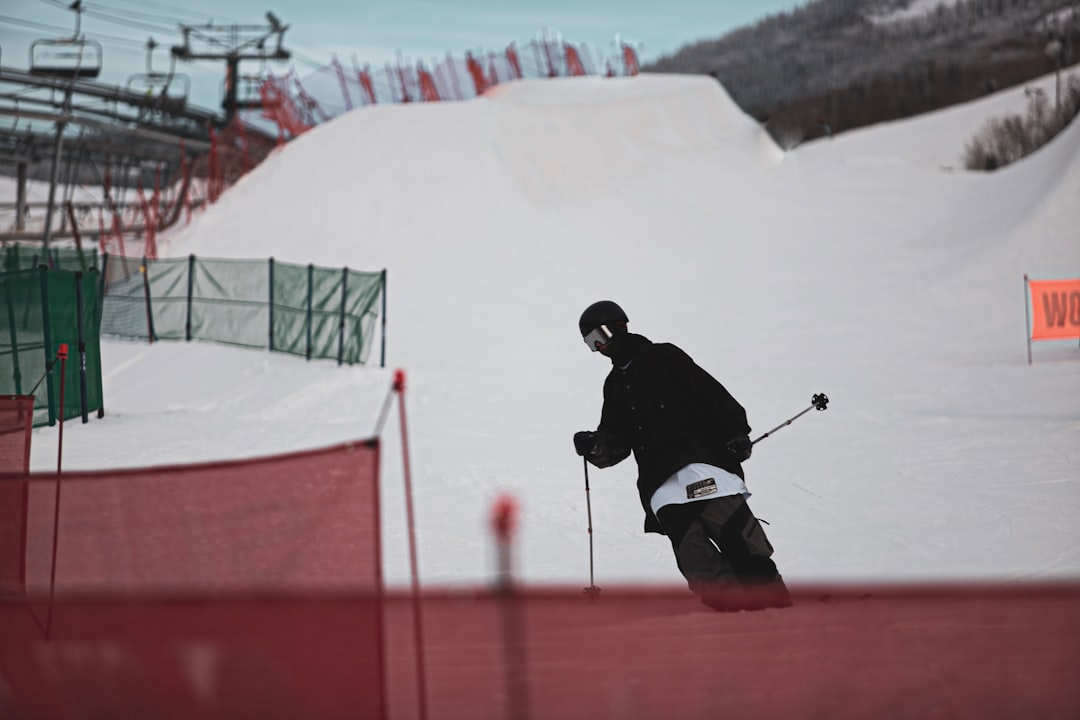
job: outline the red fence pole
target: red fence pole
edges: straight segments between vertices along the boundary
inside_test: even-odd
[[[483,71],[479,63],[470,52],[466,52],[466,66],[469,73],[472,78],[477,96],[482,95],[488,86],[486,78],[484,76]]]
[[[587,74],[578,52],[570,43],[564,43],[565,53],[568,71],[571,76],[583,76]]]
[[[151,206],[146,197],[143,187],[141,177],[137,189],[137,194],[143,214],[144,234],[145,238],[144,249],[144,253],[147,257],[156,258],[156,218]]]
[[[417,67],[417,75],[420,88],[421,96],[424,102],[437,102],[441,99],[434,81],[433,77],[426,69],[421,62]]]
[[[504,656],[504,674],[506,693],[507,717],[516,720],[528,720],[531,713],[528,685],[528,674],[526,658],[527,650],[524,619],[522,615],[522,598],[514,593],[512,574],[512,537],[518,512],[515,501],[508,495],[504,495],[496,501],[492,518],[498,553],[498,576],[496,582],[496,590],[498,594],[503,636]]]
[[[523,75],[517,51],[513,43],[511,43],[507,48],[505,54],[513,73],[514,79],[522,79]]]
[[[207,198],[210,205],[217,201],[220,190],[218,179],[220,174],[220,161],[218,151],[218,135],[212,127],[209,131],[211,145],[209,154],[206,184],[207,190]]]
[[[362,98],[365,105],[373,105],[377,103],[377,100],[371,78],[369,65],[365,65],[364,69],[360,70],[355,54],[353,60],[354,71],[362,90]]]
[[[106,252],[106,239],[103,213],[104,215],[104,210],[103,206],[99,206],[99,225],[98,242],[101,255]]]
[[[344,70],[336,55],[332,54],[332,65],[337,76],[344,100],[345,104],[346,110],[352,110],[353,106],[346,79]]]
[[[624,73],[628,76],[635,76],[639,74],[639,65],[637,56],[631,45],[623,44],[623,51]]]
[[[58,532],[60,516],[62,452],[65,393],[66,360],[68,355],[68,346],[65,342],[58,346],[57,356],[60,361],[59,432],[56,490],[54,509],[54,525],[50,579],[49,601],[47,611],[45,634],[47,640],[51,638],[51,632],[55,590],[56,573],[58,550]]]
[[[396,74],[400,85],[402,101],[404,103],[409,103],[413,101],[409,92],[406,78],[404,70],[399,62],[396,68]]]
[[[413,612],[415,631],[416,668],[418,688],[419,716],[421,720],[427,720],[427,689],[425,672],[423,630],[419,596],[420,592],[416,543],[416,532],[412,496],[411,474],[408,447],[408,439],[404,398],[405,382],[405,373],[401,368],[395,371],[394,390],[398,396],[401,438],[403,457],[403,466],[409,542],[410,566]]]

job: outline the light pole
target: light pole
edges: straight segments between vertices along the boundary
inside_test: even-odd
[[[1062,43],[1058,38],[1054,38],[1049,41],[1045,47],[1045,54],[1054,60],[1056,69],[1055,80],[1056,84],[1055,93],[1055,112],[1060,115],[1060,72]]]

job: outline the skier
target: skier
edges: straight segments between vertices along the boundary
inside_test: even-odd
[[[678,567],[690,587],[707,606],[722,611],[790,606],[790,597],[771,557],[774,550],[746,501],[749,496],[741,464],[750,457],[752,448],[745,410],[718,381],[673,344],[651,342],[646,337],[628,332],[628,315],[613,301],[599,301],[587,307],[579,319],[579,330],[589,348],[610,358],[613,366],[604,383],[604,405],[597,430],[576,432],[573,439],[576,452],[599,469],[620,463],[633,451],[639,474],[637,485],[645,517],[645,532],[662,533],[670,540]]]

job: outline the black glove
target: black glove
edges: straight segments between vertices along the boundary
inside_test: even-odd
[[[748,436],[743,436],[734,439],[728,443],[728,447],[740,463],[744,462],[751,457],[752,451],[752,442]]]
[[[577,454],[584,457],[592,464],[600,468],[605,468],[617,464],[629,456],[631,452],[630,448],[621,446],[616,437],[609,432],[603,431],[582,431],[574,434],[574,443]]]
[[[596,442],[596,433],[591,431],[580,431],[574,434],[573,440],[576,453],[580,456],[587,456],[593,449]]]

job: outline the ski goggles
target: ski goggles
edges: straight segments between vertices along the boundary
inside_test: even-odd
[[[596,328],[584,336],[584,343],[594,352],[600,350],[610,342],[614,335],[607,325],[601,325]]]

